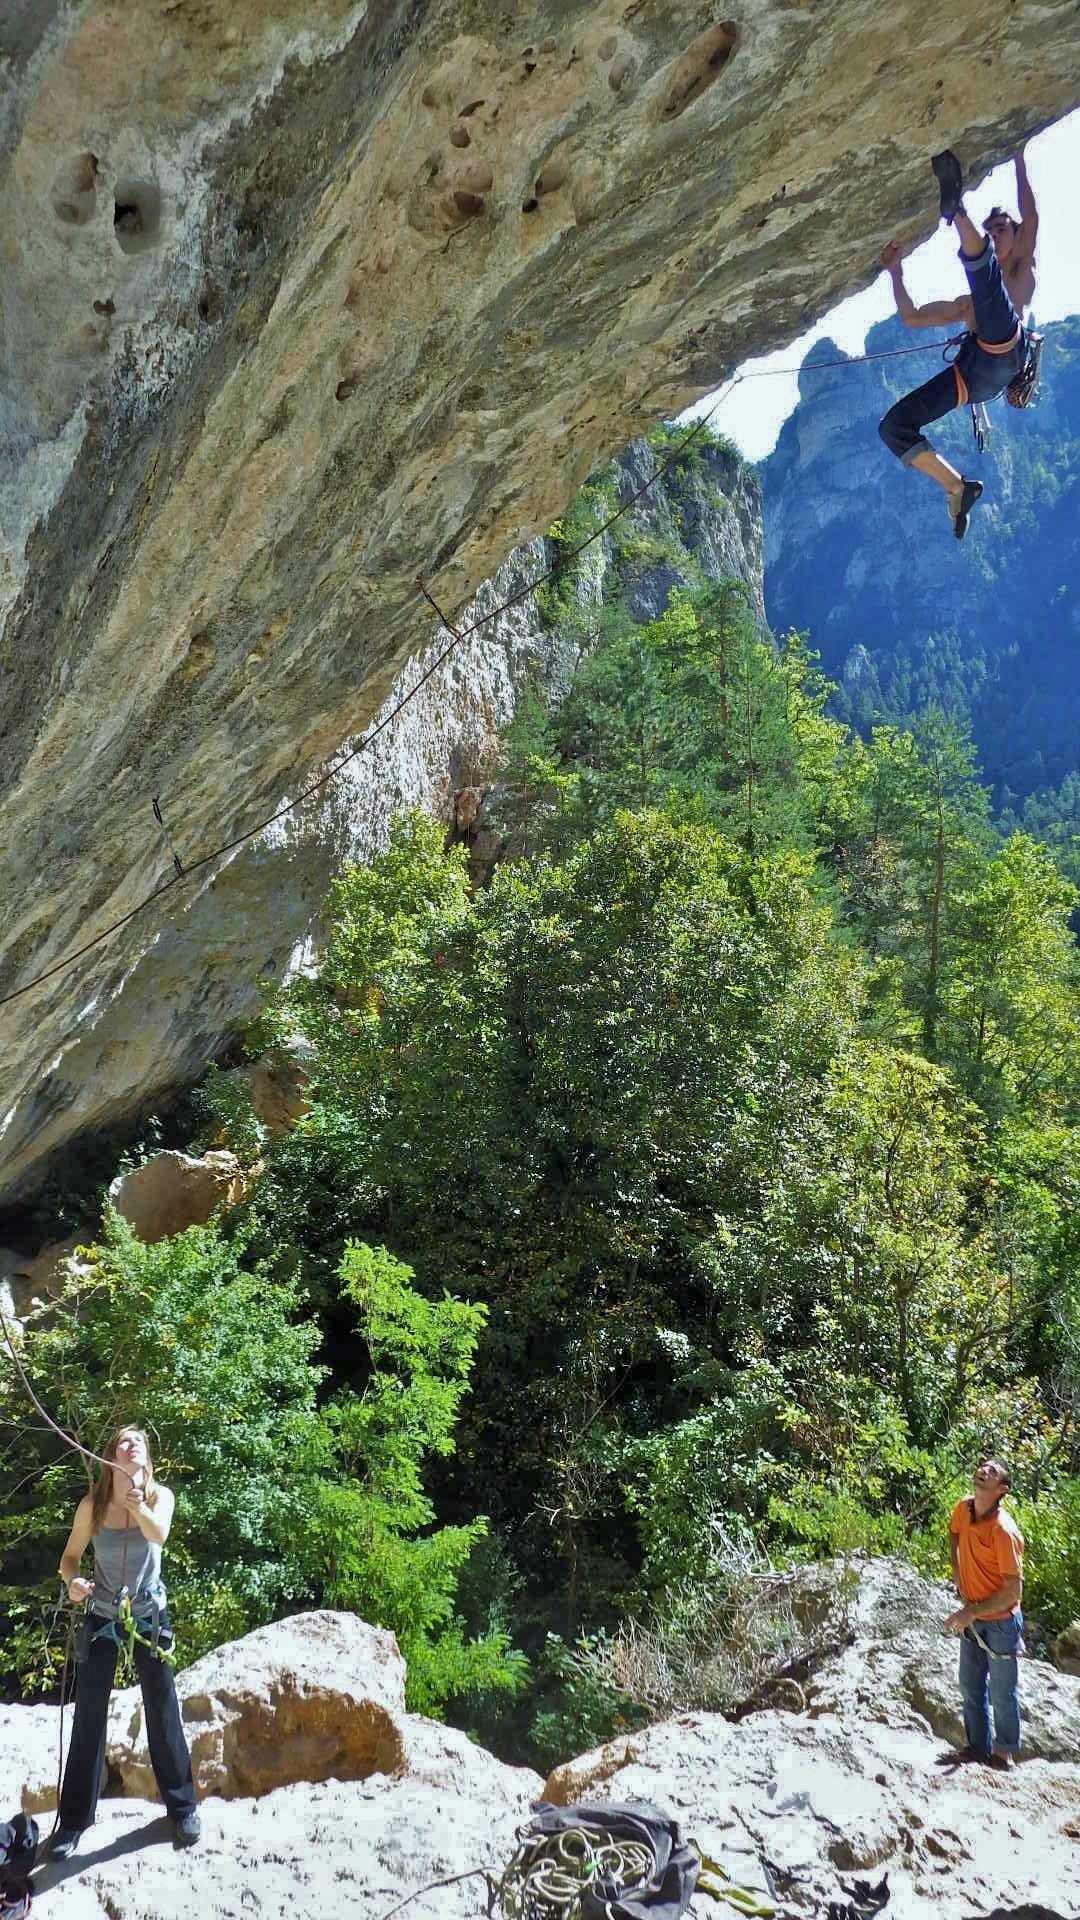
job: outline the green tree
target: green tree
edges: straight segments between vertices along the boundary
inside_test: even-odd
[[[23,1363],[42,1401],[62,1426],[99,1453],[118,1424],[134,1420],[150,1432],[158,1474],[178,1492],[175,1529],[169,1545],[171,1599],[183,1656],[191,1659],[217,1640],[266,1621],[308,1595],[297,1545],[311,1519],[313,1477],[324,1452],[316,1398],[323,1371],[315,1361],[319,1329],[299,1316],[296,1286],[285,1280],[271,1286],[265,1266],[245,1264],[244,1247],[211,1225],[146,1246],[117,1214],[109,1211],[100,1243],[84,1251],[82,1268],[68,1283],[46,1322],[25,1333]],[[0,1519],[1,1603],[8,1616],[10,1666],[28,1678],[49,1682],[53,1674],[43,1639],[44,1609],[57,1590],[55,1570],[74,1510],[95,1469],[29,1420],[20,1384],[9,1367],[0,1376],[6,1482],[18,1491]]]

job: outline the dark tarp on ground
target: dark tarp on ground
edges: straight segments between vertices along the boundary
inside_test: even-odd
[[[584,1886],[581,1903],[581,1920],[678,1920],[688,1906],[695,1887],[699,1865],[698,1856],[683,1842],[678,1823],[646,1802],[619,1805],[558,1807],[541,1803],[522,1835],[554,1835],[578,1827],[620,1842],[636,1840],[650,1846],[657,1864],[655,1873],[648,1884],[622,1894],[606,1875]]]

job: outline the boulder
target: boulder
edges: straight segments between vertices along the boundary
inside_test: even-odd
[[[805,1688],[810,1712],[860,1716],[929,1731],[957,1746],[964,1740],[957,1672],[958,1642],[944,1631],[944,1620],[957,1604],[950,1587],[928,1582],[904,1561],[877,1560],[862,1565],[850,1609],[849,1628],[852,1644],[823,1666]],[[1028,1756],[1080,1764],[1080,1683],[1045,1660],[1027,1656],[1021,1660],[1020,1681],[1023,1745]]]
[[[9,1820],[15,1809],[38,1815],[55,1807],[60,1749],[60,1729],[56,1707],[44,1703],[14,1707],[0,1707],[0,1818]],[[69,1710],[65,1715],[63,1745],[65,1754],[69,1745],[72,1715]]]
[[[236,1069],[236,1077],[246,1083],[255,1116],[270,1136],[275,1137],[292,1130],[307,1111],[310,1103],[307,1094],[311,1074],[303,1059],[291,1053],[263,1056],[250,1066]]]
[[[1080,1621],[1074,1621],[1054,1640],[1051,1650],[1055,1665],[1062,1671],[1071,1675],[1080,1675]]]
[[[345,1613],[315,1610],[271,1624],[204,1656],[178,1676],[177,1688],[198,1793],[227,1799],[264,1794],[294,1781],[363,1780],[374,1774],[396,1775],[406,1768],[404,1685],[406,1670],[393,1635]],[[155,1791],[140,1691],[133,1687],[113,1697],[106,1752],[127,1796],[152,1799]]]
[[[117,1696],[108,1731],[110,1773],[125,1797],[101,1799],[97,1825],[72,1862],[38,1874],[35,1907],[44,1920],[79,1920],[106,1911],[116,1920],[179,1920],[194,1910],[211,1920],[252,1912],[319,1920],[339,1912],[379,1920],[408,1897],[432,1920],[459,1920],[489,1912],[486,1873],[498,1880],[542,1782],[530,1771],[506,1766],[457,1731],[404,1712],[404,1669],[393,1638],[347,1615],[314,1611],[267,1627],[205,1657],[177,1680],[202,1800],[203,1840],[193,1854],[175,1854],[153,1793],[137,1691]],[[942,1744],[912,1696],[911,1671],[928,1672],[951,1595],[896,1562],[872,1562],[850,1582],[823,1568],[807,1575],[807,1617],[818,1620],[832,1588],[845,1613],[851,1643],[828,1656],[801,1688],[806,1711],[761,1710],[732,1723],[718,1714],[685,1711],[556,1768],[542,1792],[555,1802],[647,1800],[669,1811],[729,1880],[792,1916],[823,1914],[852,1875],[890,1876],[889,1920],[1059,1920],[1080,1910],[1080,1765],[1033,1757],[1008,1776],[977,1766],[941,1767]],[[0,1708],[0,1763],[32,1811],[49,1807],[55,1776],[55,1708]],[[1032,1726],[1069,1703],[1067,1696],[1044,1691],[1045,1663],[1025,1660],[1022,1684]],[[693,1897],[690,1920],[715,1920],[716,1903],[704,1890]],[[956,1653],[946,1641],[946,1672]]]
[[[175,1150],[156,1154],[134,1170],[115,1179],[109,1187],[109,1200],[145,1243],[154,1243],[194,1225],[205,1225],[220,1207],[237,1204],[245,1191],[244,1175],[234,1154],[224,1151],[212,1151],[197,1159]]]
[[[0,1305],[9,1318],[24,1319],[30,1312],[45,1306],[60,1294],[69,1275],[80,1270],[76,1255],[78,1243],[72,1238],[48,1244],[33,1255],[25,1255],[8,1248],[0,1248]]]

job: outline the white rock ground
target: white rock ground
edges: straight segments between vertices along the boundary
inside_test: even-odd
[[[73,1859],[39,1873],[34,1912],[51,1920],[241,1920],[241,1916],[379,1920],[413,1889],[477,1866],[499,1875],[532,1802],[541,1796],[597,1802],[643,1797],[673,1812],[699,1846],[742,1884],[778,1895],[785,1914],[823,1915],[843,1876],[890,1874],[890,1920],[1077,1920],[1080,1904],[1080,1682],[1035,1659],[1022,1667],[1025,1725],[1031,1757],[1010,1777],[972,1766],[949,1772],[937,1764],[955,1724],[954,1647],[939,1632],[949,1595],[890,1562],[865,1567],[851,1617],[852,1641],[808,1685],[806,1713],[764,1711],[733,1724],[714,1714],[687,1713],[558,1768],[546,1784],[528,1770],[506,1767],[457,1733],[402,1711],[401,1664],[391,1638],[344,1616],[302,1615],[203,1660],[181,1677],[180,1690],[201,1730],[197,1777],[214,1770],[219,1790],[202,1797],[203,1837],[197,1849],[175,1852],[160,1807],[143,1798],[103,1797],[98,1821]],[[11,1784],[5,1802],[42,1808],[54,1798],[56,1712],[48,1707],[0,1709],[0,1777]],[[364,1736],[350,1746],[351,1730],[371,1725],[373,1711],[395,1745],[395,1770],[352,1779],[290,1779],[290,1769],[326,1764],[319,1738],[334,1732],[338,1767],[363,1764]],[[426,1891],[405,1910],[415,1920],[484,1914],[488,1895],[482,1878]],[[131,1788],[143,1768],[134,1695],[120,1695],[110,1724],[109,1761]],[[284,1783],[258,1796],[227,1797],[254,1756],[269,1779],[276,1764]],[[285,1699],[293,1710],[292,1733],[276,1748],[266,1729]],[[732,1911],[699,1892],[690,1911],[699,1919]]]

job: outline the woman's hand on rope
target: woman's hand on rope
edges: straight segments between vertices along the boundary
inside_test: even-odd
[[[77,1605],[89,1599],[94,1590],[94,1582],[81,1576],[77,1576],[68,1584],[68,1596],[73,1605]]]

